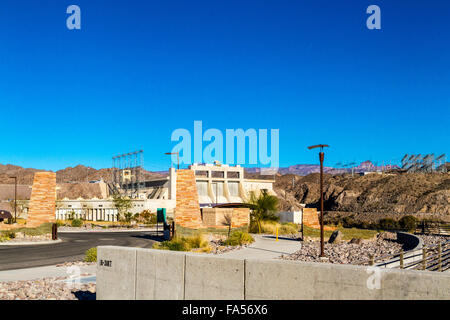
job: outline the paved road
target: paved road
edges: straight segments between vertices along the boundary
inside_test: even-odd
[[[152,232],[115,232],[107,233],[103,232],[93,233],[81,232],[83,233],[60,233],[58,237],[64,241],[55,244],[45,245],[9,246],[0,246],[0,270],[6,270],[26,268],[53,265],[69,261],[78,261],[83,259],[85,251],[90,248],[101,245],[114,245],[147,248],[151,248],[154,242],[160,239],[155,237]]]

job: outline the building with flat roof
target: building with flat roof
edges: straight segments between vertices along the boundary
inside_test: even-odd
[[[274,195],[273,186],[274,180],[256,179],[246,179],[244,175],[244,168],[238,165],[232,166],[216,163],[214,164],[193,164],[188,168],[194,172],[200,207],[213,207],[217,205],[245,203],[249,198],[252,191],[257,195],[263,190]],[[175,168],[170,168],[168,177],[141,182],[139,193],[132,198],[132,207],[129,211],[135,214],[147,210],[154,213],[159,208],[166,208],[168,215],[172,215],[176,206],[176,196],[177,172]],[[95,221],[117,221],[117,210],[114,206],[112,194],[103,199],[96,198],[88,199],[62,199],[58,201],[56,212],[57,219],[64,219],[71,214],[78,218]]]

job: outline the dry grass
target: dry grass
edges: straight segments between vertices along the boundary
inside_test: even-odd
[[[276,233],[277,227],[278,229],[278,234],[281,235],[287,235],[296,234],[300,231],[300,226],[292,223],[280,223],[272,221],[263,221],[261,224],[261,233],[267,234],[271,234],[275,235]],[[250,232],[253,233],[258,233],[258,228],[256,224],[252,224],[250,228]]]
[[[375,230],[360,229],[354,228],[344,228],[337,225],[337,230],[340,230],[343,234],[343,240],[350,240],[354,238],[368,239],[372,239],[379,232]],[[304,236],[308,237],[319,238],[320,236],[320,229],[316,229],[304,226]],[[332,235],[332,231],[324,230],[324,236],[326,240]]]

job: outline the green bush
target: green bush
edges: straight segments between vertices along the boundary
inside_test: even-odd
[[[378,229],[385,230],[392,230],[399,229],[399,225],[397,221],[391,218],[382,218],[384,219],[380,219],[378,223]]]
[[[80,219],[74,219],[73,221],[72,219],[71,226],[74,227],[81,227],[83,225],[83,221]]]
[[[7,238],[12,239],[13,239],[17,236],[16,235],[14,231],[6,231],[4,234]]]
[[[248,244],[254,242],[254,240],[252,236],[246,232],[238,231],[234,231],[230,236],[225,242],[226,245],[234,246]]]
[[[419,221],[418,220],[416,217],[409,215],[402,217],[398,222],[401,228],[408,231],[415,231]]]
[[[15,238],[16,236],[15,231],[2,231],[4,232],[0,232],[0,242],[8,241]]]
[[[87,262],[97,262],[97,247],[92,247],[85,252],[85,256],[84,261]]]
[[[347,228],[351,228],[355,226],[356,224],[356,222],[353,217],[354,217],[352,214],[351,216],[347,216],[343,218],[342,223],[343,221],[343,227]]]

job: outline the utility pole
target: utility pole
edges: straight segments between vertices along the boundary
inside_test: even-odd
[[[324,250],[324,231],[323,214],[324,210],[323,195],[323,167],[324,157],[323,148],[325,147],[329,147],[329,145],[321,144],[317,145],[309,146],[308,149],[318,148],[319,147],[321,151],[319,152],[320,168],[320,197],[321,195],[320,202],[321,211],[320,218],[320,223],[321,243],[321,250],[320,257],[325,257]]]

